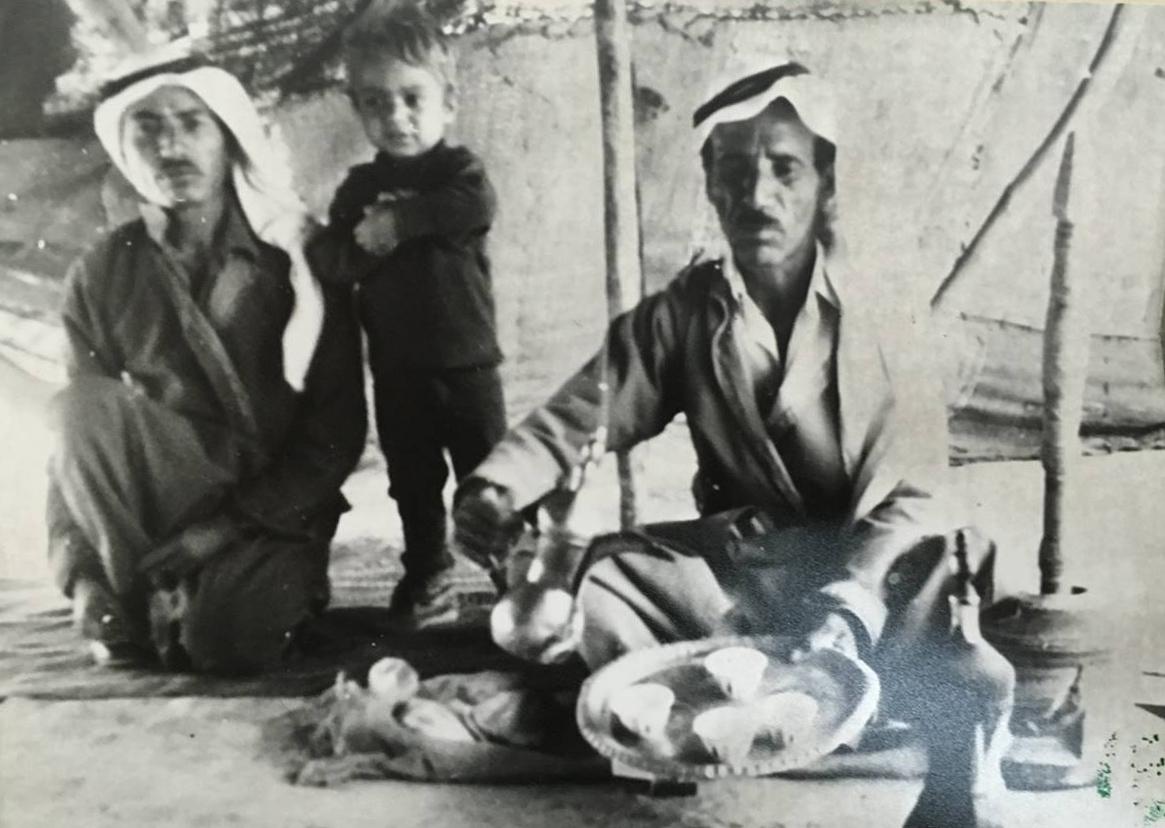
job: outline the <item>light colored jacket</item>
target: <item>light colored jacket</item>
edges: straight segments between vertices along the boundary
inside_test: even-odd
[[[609,450],[621,450],[656,435],[679,413],[685,413],[699,465],[698,480],[704,514],[747,506],[758,507],[782,527],[810,523],[809,513],[748,394],[753,393],[737,350],[734,321],[736,307],[719,261],[705,261],[686,268],[663,290],[612,322],[604,349],[508,434],[471,476],[509,488],[520,508],[538,500],[580,459],[600,418],[606,418]],[[838,563],[845,575],[822,588],[821,596],[859,619],[872,643],[878,641],[886,616],[882,586],[891,564],[923,536],[952,528],[938,495],[947,467],[946,426],[940,388],[926,377],[927,348],[887,349],[880,340],[888,328],[898,340],[912,335],[893,315],[863,298],[841,263],[827,259],[826,267],[840,305],[835,361],[842,455],[851,490]],[[599,390],[604,354],[610,401],[603,407]]]

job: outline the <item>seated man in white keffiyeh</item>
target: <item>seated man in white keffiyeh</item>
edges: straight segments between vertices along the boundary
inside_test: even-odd
[[[310,224],[266,138],[258,114],[237,79],[222,70],[188,58],[140,68],[107,85],[95,114],[96,133],[111,159],[141,196],[141,217],[112,231],[76,263],[68,276],[64,309],[69,383],[54,407],[59,438],[51,465],[49,502],[50,558],[59,585],[72,599],[76,624],[100,662],[160,662],[167,667],[223,672],[252,672],[277,664],[294,650],[299,626],[327,603],[327,553],[340,513],[347,507],[339,490],[362,451],[366,425],[359,340],[346,289],[319,285],[302,250]]]
[[[886,348],[886,332],[904,342],[912,320],[894,328],[874,275],[847,267],[836,228],[836,166],[844,157],[829,87],[798,63],[780,63],[720,83],[694,114],[695,146],[725,242],[716,255],[695,261],[665,287],[613,322],[600,353],[504,438],[485,461],[461,484],[455,500],[456,537],[463,552],[487,567],[507,563],[522,511],[539,502],[586,459],[594,434],[604,433],[609,450],[623,450],[658,434],[683,413],[699,463],[692,491],[701,517],[598,538],[564,581],[573,585],[573,617],[561,630],[516,629],[511,636],[544,662],[576,651],[593,670],[631,650],[722,633],[798,634],[808,649],[832,647],[882,666],[914,658],[920,640],[946,634],[951,560],[943,540],[957,526],[939,495],[947,462],[944,410],[937,384],[927,384],[924,348],[896,355]],[[989,593],[993,557],[982,543],[968,550],[981,592]],[[515,620],[532,628],[542,616]]]

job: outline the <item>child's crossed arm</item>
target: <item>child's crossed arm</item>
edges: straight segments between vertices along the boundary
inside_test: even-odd
[[[415,238],[436,237],[457,241],[488,231],[496,211],[496,195],[480,161],[467,150],[459,150],[448,164],[448,169],[440,171],[442,179],[440,185],[420,191],[398,190],[380,193],[377,201],[365,208],[364,215],[353,231],[356,244],[370,255],[381,256],[391,253],[400,244]]]

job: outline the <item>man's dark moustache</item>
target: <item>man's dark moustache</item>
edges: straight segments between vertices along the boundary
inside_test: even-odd
[[[178,160],[180,161],[169,160],[161,162],[161,171],[169,175],[188,173],[199,173],[200,169],[196,165],[191,162]]]
[[[765,213],[752,211],[741,211],[731,218],[735,224],[758,229],[770,226],[775,226],[781,229],[782,225],[780,220]]]

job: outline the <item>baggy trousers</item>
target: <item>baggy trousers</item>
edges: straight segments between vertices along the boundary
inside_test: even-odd
[[[148,642],[148,585],[138,565],[147,553],[191,523],[211,518],[223,506],[240,473],[236,454],[218,426],[197,424],[115,380],[83,376],[72,381],[53,403],[58,440],[50,468],[54,491],[84,539],[82,570],[100,573],[120,603],[135,641]],[[297,627],[328,602],[327,562],[330,539],[339,515],[325,516],[302,538],[279,537],[242,524],[235,539],[191,577],[189,606],[181,625],[180,639],[196,670],[237,673],[268,669],[283,660]]]
[[[808,534],[802,529],[780,530],[766,535],[763,545],[744,542],[732,531],[740,513],[726,513],[695,520],[652,525],[595,539],[589,559],[593,562],[582,577],[577,598],[585,623],[580,654],[592,670],[631,650],[738,631],[744,634],[780,634],[806,630],[806,596],[822,586],[832,573],[804,549]],[[950,628],[949,596],[955,586],[952,565],[954,536],[933,536],[906,551],[889,571],[883,588],[889,613],[881,638],[867,660],[882,680],[884,709],[909,719],[919,676],[915,675]],[[995,548],[972,531],[966,548],[974,584],[985,606],[991,601]]]

